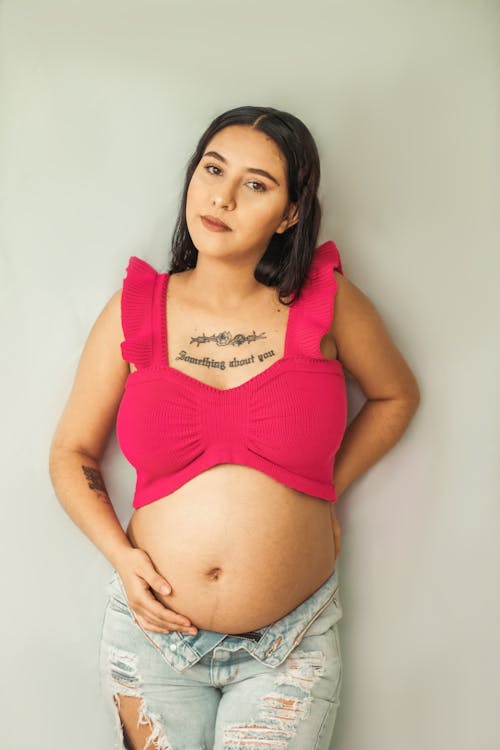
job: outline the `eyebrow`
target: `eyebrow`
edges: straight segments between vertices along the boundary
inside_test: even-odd
[[[270,173],[265,170],[260,169],[256,168],[246,167],[246,171],[266,177],[272,181],[278,186],[281,184]],[[222,155],[215,151],[208,151],[201,157],[213,157],[218,159],[225,164],[229,163]]]

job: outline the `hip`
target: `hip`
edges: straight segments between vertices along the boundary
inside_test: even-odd
[[[101,640],[109,645],[130,650],[152,647],[158,656],[177,672],[182,672],[202,661],[210,654],[217,654],[223,648],[226,653],[233,654],[240,650],[256,661],[271,668],[280,666],[305,637],[320,637],[319,645],[323,636],[338,642],[337,624],[344,614],[341,603],[338,572],[336,568],[323,584],[305,600],[281,618],[264,626],[242,633],[234,634],[200,628],[195,635],[174,631],[163,633],[148,630],[139,625],[128,606],[126,595],[119,574],[114,570],[107,587],[108,600],[104,617]]]

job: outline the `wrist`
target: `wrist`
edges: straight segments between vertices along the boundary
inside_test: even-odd
[[[115,550],[114,548],[112,555],[108,558],[111,564],[115,570],[119,570],[124,560],[128,558],[130,554],[135,548],[129,543],[124,543],[119,545]]]

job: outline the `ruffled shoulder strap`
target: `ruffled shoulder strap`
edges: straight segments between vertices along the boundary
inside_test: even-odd
[[[343,274],[341,259],[336,245],[331,239],[317,247],[306,279],[302,287],[299,299],[292,305],[293,323],[289,332],[288,354],[300,354],[311,357],[325,359],[320,349],[321,339],[331,326],[334,312],[334,301],[337,285],[334,269]]]
[[[149,263],[138,257],[132,255],[129,259],[122,287],[121,308],[121,317],[123,332],[125,339],[120,344],[123,359],[134,364],[137,369],[148,367],[155,363],[158,349],[157,341],[160,337],[157,298],[161,276]]]

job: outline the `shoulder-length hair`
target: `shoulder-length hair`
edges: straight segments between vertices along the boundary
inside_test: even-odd
[[[281,234],[274,234],[254,271],[255,280],[278,289],[280,303],[289,304],[300,296],[300,291],[312,261],[317,242],[322,213],[317,193],[320,180],[320,164],[317,146],[310,132],[303,122],[292,114],[269,107],[241,106],[222,113],[213,120],[201,137],[191,158],[188,163],[180,208],[172,238],[172,253],[168,274],[196,267],[198,252],[192,241],[187,227],[186,216],[187,192],[192,176],[202,157],[209,142],[217,132],[228,126],[247,125],[264,133],[276,143],[285,158],[287,167],[287,184],[289,201],[297,204],[298,222]],[[287,303],[284,298],[294,295]]]

